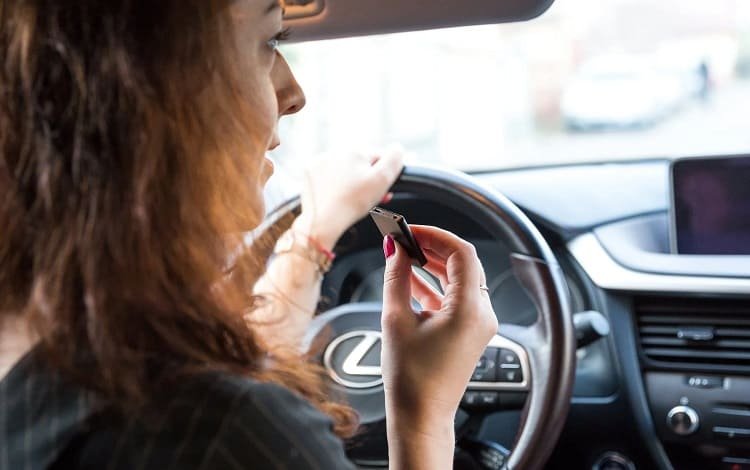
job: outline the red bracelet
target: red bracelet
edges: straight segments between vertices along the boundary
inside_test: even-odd
[[[311,236],[307,236],[308,241],[310,245],[311,245],[321,253],[326,256],[330,263],[337,257],[332,251],[327,249],[317,240]]]

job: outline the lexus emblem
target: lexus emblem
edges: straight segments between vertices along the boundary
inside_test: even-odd
[[[375,347],[379,350],[382,336],[380,331],[353,331],[338,337],[329,344],[324,353],[323,362],[330,376],[335,382],[348,388],[359,389],[364,389],[377,387],[383,383],[379,353],[375,354]],[[367,357],[371,363],[376,361],[378,365],[363,365]]]

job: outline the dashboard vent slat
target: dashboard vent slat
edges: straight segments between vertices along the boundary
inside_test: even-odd
[[[688,323],[694,325],[733,325],[746,326],[750,332],[750,318],[746,319],[738,318],[728,318],[717,313],[706,312],[706,317],[702,317],[698,314],[690,315],[676,314],[672,316],[662,315],[645,315],[638,319],[648,324],[661,325],[667,325],[684,324]]]
[[[649,346],[656,346],[677,347],[692,348],[697,351],[704,351],[701,348],[701,344],[681,339],[666,337],[662,337],[642,336],[641,343],[644,347]],[[750,341],[722,340],[719,341],[711,342],[706,345],[709,350],[718,349],[745,349],[750,351]]]
[[[716,333],[722,336],[729,337],[735,337],[750,338],[750,329],[730,328],[717,328]]]
[[[679,331],[679,327],[661,326],[642,326],[640,332],[642,334],[650,334],[659,335],[659,334],[676,336],[677,332]]]
[[[742,372],[750,372],[750,299],[698,299],[648,297],[636,299],[634,304],[640,342],[641,350],[648,363],[662,368],[675,367],[682,369],[709,370],[736,370]]]
[[[705,359],[716,360],[714,359],[735,360],[750,361],[750,352],[711,351],[692,350],[687,348],[681,349],[653,348],[645,348],[645,352],[649,355],[657,357],[668,358],[680,358],[695,359],[701,361]]]

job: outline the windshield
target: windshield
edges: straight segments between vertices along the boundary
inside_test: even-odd
[[[750,3],[742,0],[683,1],[673,0],[559,0],[541,18],[525,23],[461,28],[294,44],[283,49],[308,97],[308,106],[302,113],[282,120],[282,146],[273,154],[282,167],[332,149],[370,149],[398,142],[422,161],[464,170],[481,170],[563,163],[749,152],[750,144],[746,113],[750,106]]]

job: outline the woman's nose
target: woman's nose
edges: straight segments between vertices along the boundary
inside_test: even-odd
[[[279,116],[290,115],[298,112],[306,105],[306,98],[302,89],[296,80],[286,60],[280,54],[277,58],[276,64],[279,69],[278,74],[277,98],[279,106]]]

